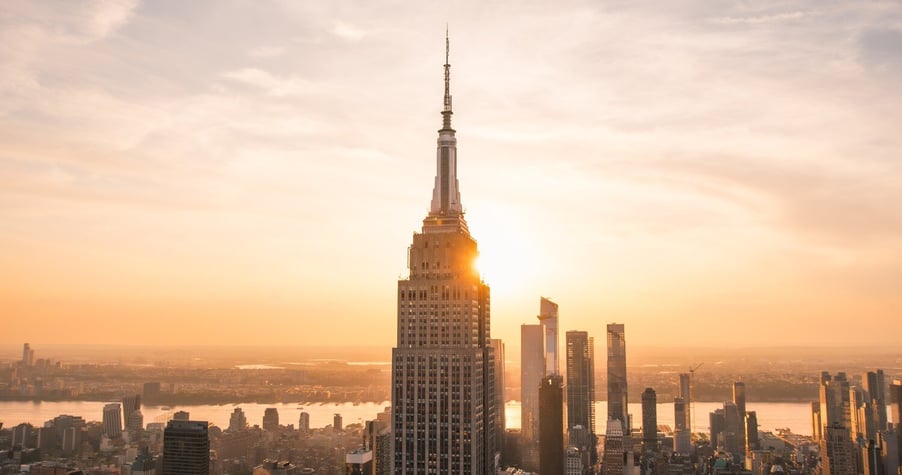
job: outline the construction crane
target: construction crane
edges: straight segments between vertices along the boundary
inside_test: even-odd
[[[696,428],[696,414],[695,399],[693,395],[694,381],[694,374],[697,369],[704,365],[704,361],[694,366],[690,365],[689,370],[690,377],[689,388],[690,409],[691,413],[692,421],[692,427],[690,428],[690,432]]]

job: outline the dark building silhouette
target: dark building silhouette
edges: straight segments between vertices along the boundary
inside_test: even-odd
[[[494,365],[495,415],[495,450],[504,455],[504,435],[506,428],[506,417],[504,408],[505,404],[504,390],[505,386],[505,346],[501,339],[491,339],[491,344],[493,349]]]
[[[570,435],[570,445],[580,448],[583,452],[588,453],[589,463],[594,465],[597,461],[595,414],[594,341],[585,331],[567,331],[566,336],[566,374],[567,410],[567,429]],[[583,430],[574,430],[580,426]]]
[[[716,449],[722,445],[723,441],[723,434],[726,424],[724,410],[722,409],[717,409],[709,414],[709,424],[710,432],[709,437],[711,442],[711,446]]]
[[[457,175],[456,131],[451,127],[452,105],[450,90],[450,67],[446,40],[445,87],[442,127],[439,131],[436,158],[436,177],[430,210],[408,250],[409,277],[398,281],[397,343],[392,353],[392,399],[394,470],[397,474],[420,473],[492,473],[495,468],[495,418],[494,355],[490,340],[490,291],[473,265],[478,255],[477,243],[469,233],[460,196]]]
[[[262,428],[265,430],[275,430],[279,428],[279,416],[277,408],[265,408],[264,415],[262,421]]]
[[[538,392],[542,379],[545,375],[545,338],[544,329],[541,324],[530,325],[524,324],[521,328],[521,422],[521,467],[533,471],[538,469],[538,417],[539,413]]]
[[[747,454],[754,450],[759,450],[760,448],[758,433],[758,428],[757,415],[756,411],[748,411],[745,418],[746,438],[745,437],[746,445],[746,452]]]
[[[564,470],[564,458],[565,454],[564,439],[564,421],[563,379],[558,375],[551,375],[542,379],[539,394],[539,473],[543,475],[562,475]]]
[[[624,324],[607,324],[607,397],[608,411],[607,418],[621,421],[624,437],[629,437],[631,429],[631,423],[628,412],[628,399]]]
[[[642,424],[643,444],[646,451],[657,452],[657,424],[656,405],[657,403],[655,390],[651,388],[646,388],[641,396],[642,418]]]
[[[208,432],[208,423],[204,421],[191,421],[171,420],[164,431],[162,475],[209,475],[210,442]]]
[[[744,455],[746,446],[746,434],[747,430],[745,426],[746,414],[746,388],[744,382],[734,382],[732,388],[733,402],[737,408],[738,422],[736,430],[737,446],[737,451],[741,451]]]

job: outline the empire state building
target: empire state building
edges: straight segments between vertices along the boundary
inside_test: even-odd
[[[457,175],[457,153],[455,131],[451,126],[450,65],[448,61],[448,41],[446,37],[445,87],[442,128],[438,132],[435,184],[429,213],[423,221],[421,232],[415,233],[408,254],[409,277],[398,282],[397,344],[392,353],[393,470],[395,474],[489,474],[494,472],[495,446],[495,411],[504,409],[495,407],[493,364],[494,356],[490,341],[489,287],[483,282],[474,266],[478,254],[477,243],[469,233],[461,203]]]

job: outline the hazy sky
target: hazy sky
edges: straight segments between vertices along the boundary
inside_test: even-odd
[[[584,329],[602,339],[606,322],[626,322],[629,344],[897,344],[902,327],[902,8],[898,1],[577,2],[137,1],[6,1],[0,8],[0,341],[168,344],[394,344],[397,278],[406,274],[406,250],[428,209],[433,184],[436,131],[440,126],[445,23],[451,24],[452,78],[462,197],[492,293],[492,332],[516,347],[520,323],[534,323],[541,294],[560,303],[562,329]]]

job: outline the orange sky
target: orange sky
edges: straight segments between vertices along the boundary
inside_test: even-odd
[[[696,345],[890,344],[902,331],[902,94],[902,6],[893,1],[848,5],[810,1],[713,5],[709,2],[575,2],[567,5],[512,2],[401,5],[381,2],[261,2],[253,7],[209,2],[13,2],[0,6],[0,191],[0,343],[319,344],[394,344],[396,279],[405,273],[406,250],[429,205],[441,108],[444,25],[450,22],[452,77],[462,198],[492,294],[493,333],[517,345],[520,323],[534,323],[541,294],[560,303],[562,330],[581,329],[600,337],[607,322],[625,322],[630,343]]]

